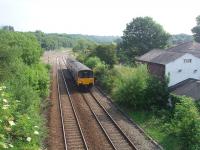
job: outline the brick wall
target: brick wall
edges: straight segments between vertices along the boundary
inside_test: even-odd
[[[162,79],[164,79],[165,75],[165,66],[160,64],[151,63],[147,63],[147,66],[148,70],[151,74],[156,76]]]

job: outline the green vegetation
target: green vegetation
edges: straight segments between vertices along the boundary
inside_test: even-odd
[[[200,144],[199,143],[200,128],[199,124],[200,124],[198,108],[192,100],[188,98],[184,97],[179,97],[170,95],[168,89],[168,79],[161,80],[149,74],[145,65],[136,65],[133,67],[113,64],[111,68],[110,65],[106,60],[106,56],[108,52],[104,46],[100,46],[101,48],[97,54],[95,49],[91,50],[87,53],[79,51],[78,56],[79,59],[88,66],[93,69],[96,79],[96,83],[104,89],[115,101],[119,105],[142,127],[148,134],[161,144],[164,148],[168,150],[187,149],[191,150],[195,149],[199,149]],[[172,100],[172,107],[170,107],[168,101],[170,97]]]
[[[122,103],[127,106],[129,106],[134,109],[139,109],[150,110],[155,107],[164,108],[166,105],[169,94],[167,86],[167,81],[161,81],[155,77],[151,76],[148,72],[146,66],[142,65],[138,66],[134,68],[124,67],[117,68],[117,71],[122,73],[118,73],[118,77],[113,81],[113,89],[112,94],[114,98],[117,102]],[[126,96],[129,95],[128,97]]]
[[[116,48],[115,45],[111,44],[112,45],[100,45],[95,48],[91,55],[94,56],[96,56],[102,60],[100,61],[103,61],[112,68],[115,63],[116,65],[117,59],[115,48]]]
[[[76,51],[77,50],[90,49],[94,48],[95,45],[102,44],[110,44],[120,37],[108,36],[94,36],[75,34],[62,34],[52,33],[48,34],[44,33],[41,31],[36,31],[32,33],[37,37],[37,38],[42,48],[46,50],[53,50],[63,48],[72,48]]]
[[[134,60],[134,57],[140,55],[142,55],[147,52],[155,48],[164,48],[167,44],[168,39],[170,36],[169,34],[165,32],[162,26],[154,21],[152,18],[148,17],[136,17],[138,18],[134,18],[127,26],[123,33],[121,47],[123,52],[129,59]]]
[[[0,149],[6,148],[11,149],[38,149],[42,148],[42,143],[44,139],[46,132],[44,123],[45,123],[44,119],[41,115],[41,104],[43,103],[42,99],[43,99],[47,96],[49,87],[49,83],[48,66],[46,66],[40,62],[40,58],[42,54],[42,50],[37,40],[33,34],[29,33],[13,32],[4,30],[0,30],[0,86]]]
[[[194,35],[193,36],[196,42],[200,42],[200,15],[196,17],[196,20],[197,24],[193,29],[192,27],[192,31]]]

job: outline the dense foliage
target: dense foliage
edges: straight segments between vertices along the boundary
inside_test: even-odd
[[[95,48],[91,55],[99,57],[101,60],[102,61],[103,61],[108,65],[111,67],[113,67],[114,63],[115,65],[117,61],[116,51],[115,50],[115,45],[111,45],[113,44],[109,45],[100,45]]]
[[[182,143],[181,149],[190,150],[195,150],[200,148],[200,119],[199,117],[200,115],[194,101],[190,98],[188,98],[184,96],[173,96],[173,99],[176,99],[176,104],[175,102],[173,113],[169,127],[169,132],[179,138]]]
[[[44,120],[41,114],[41,106],[42,100],[48,93],[49,82],[49,78],[48,71],[44,64],[40,63],[40,57],[42,53],[42,50],[34,35],[30,33],[25,33],[6,31],[0,30],[0,71],[1,80],[0,83],[0,125],[0,149],[6,148],[13,149],[40,149],[44,135],[45,130],[44,127]]]
[[[63,48],[72,48],[75,50],[92,49],[97,44],[109,44],[113,42],[120,37],[108,36],[94,36],[75,34],[64,34],[50,33],[48,34],[41,31],[36,31],[32,33],[34,33],[40,43],[42,48],[46,50],[53,50]]]
[[[168,37],[169,39],[169,34],[165,32],[162,26],[154,21],[152,18],[148,17],[136,17],[138,18],[134,18],[131,22],[127,24],[126,28],[123,33],[121,47],[122,45],[122,50],[125,51],[127,56],[129,56],[129,58],[133,58],[136,56],[141,55],[155,48],[163,48],[167,45]]]
[[[169,94],[168,89],[167,87],[168,83],[164,81],[161,81],[155,77],[151,76],[148,72],[146,66],[142,65],[134,68],[125,67],[121,67],[117,68],[118,74],[117,78],[115,78],[113,86],[113,97],[119,102],[125,105],[134,109],[142,109],[149,110],[154,107],[162,108],[166,107]]]
[[[192,29],[193,35],[196,42],[200,42],[200,16],[196,17],[196,19],[197,25],[193,28]]]

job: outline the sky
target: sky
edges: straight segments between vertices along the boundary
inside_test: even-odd
[[[155,21],[163,26],[164,30],[171,34],[177,34],[182,33],[191,34],[191,28],[195,26],[196,22],[195,18],[200,14],[200,0],[0,0],[0,26],[7,25],[14,26],[15,30],[20,31],[31,31],[40,30],[47,33],[61,33],[76,34],[99,35],[116,35],[120,36],[123,35],[123,31],[126,27],[126,24],[130,22],[133,18],[140,17],[148,16],[152,17]]]

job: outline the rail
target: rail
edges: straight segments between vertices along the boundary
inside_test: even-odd
[[[113,123],[118,130],[119,130],[122,135],[127,141],[131,147],[135,150],[137,150],[136,146],[135,145],[126,135],[119,126],[116,122],[108,112],[99,102],[94,95],[90,92],[91,95],[96,102],[102,109],[107,115]]]
[[[61,120],[62,131],[63,135],[64,145],[65,150],[67,150],[67,146],[66,137],[65,130],[64,121],[63,117],[62,104],[60,96],[60,88],[58,76],[58,58],[56,58],[56,70],[57,74],[56,72],[57,84],[58,95],[59,109]]]

